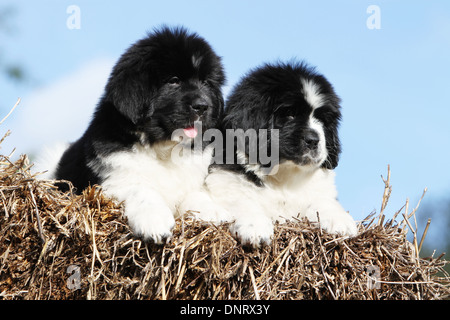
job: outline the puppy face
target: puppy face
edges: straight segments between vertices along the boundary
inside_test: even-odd
[[[242,128],[246,130],[250,128],[259,129],[279,129],[279,162],[290,161],[300,166],[315,168],[321,167],[332,169],[337,166],[340,149],[340,144],[337,132],[339,122],[341,115],[340,111],[339,100],[331,85],[326,79],[304,64],[280,64],[276,65],[266,65],[249,73],[235,88],[228,100],[224,124],[225,128]]]
[[[181,128],[186,129],[193,128],[195,121],[201,121],[204,128],[215,127],[223,112],[223,102],[221,87],[224,83],[225,79],[221,61],[206,41],[195,34],[190,34],[184,29],[172,29],[165,27],[149,35],[132,46],[120,59],[113,71],[106,89],[106,96],[122,114],[126,117],[135,125],[137,130],[148,143],[170,139],[172,132]]]

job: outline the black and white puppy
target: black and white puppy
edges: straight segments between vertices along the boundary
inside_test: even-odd
[[[227,210],[235,221],[230,228],[243,243],[256,247],[263,243],[270,243],[273,232],[273,221],[283,221],[296,217],[305,217],[312,222],[320,222],[321,227],[331,233],[353,236],[357,233],[357,227],[353,219],[338,202],[333,169],[338,165],[338,158],[341,148],[338,133],[338,126],[341,118],[340,101],[333,88],[326,78],[304,63],[287,63],[267,64],[248,73],[234,88],[227,99],[223,123],[224,132],[242,129],[246,132],[250,130],[267,130],[269,152],[278,152],[278,163],[270,169],[258,159],[254,164],[250,162],[249,153],[253,151],[248,138],[243,148],[236,148],[234,159],[241,163],[214,165],[205,182],[213,200]],[[269,140],[277,138],[276,144]],[[260,149],[262,141],[258,141]]]
[[[81,138],[69,146],[60,159],[53,178],[71,181],[79,192],[89,185],[100,184],[106,193],[124,202],[126,216],[133,231],[139,236],[159,244],[170,236],[175,216],[181,208],[188,209],[183,203],[193,193],[199,190],[201,200],[197,195],[196,200],[209,201],[208,197],[201,192],[211,159],[211,150],[193,150],[190,161],[173,161],[173,152],[180,139],[190,144],[198,134],[199,130],[215,127],[222,116],[224,103],[221,88],[225,80],[221,59],[203,38],[182,28],[161,27],[131,46],[121,57],[113,69],[89,126]],[[184,137],[173,138],[173,133],[178,130]],[[64,190],[68,186],[62,183],[58,186]]]

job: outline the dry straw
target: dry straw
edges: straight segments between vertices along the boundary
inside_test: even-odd
[[[385,222],[384,212],[390,194],[389,173],[386,180],[381,213],[376,217],[374,213],[359,224],[359,235],[353,238],[333,236],[301,219],[276,225],[273,244],[258,250],[246,250],[231,236],[227,224],[217,225],[197,221],[190,213],[178,218],[170,240],[165,246],[156,246],[145,243],[133,236],[123,215],[123,206],[104,196],[99,187],[89,188],[78,196],[69,192],[64,194],[55,189],[52,181],[39,180],[32,174],[27,157],[23,155],[13,163],[8,156],[0,156],[0,298],[7,299],[371,299],[447,299],[450,295],[450,278],[443,268],[447,262],[440,257],[419,258],[424,235],[419,240],[417,231],[408,220],[415,218],[417,208],[409,213],[408,202],[395,216],[401,213],[405,218],[398,223],[395,219]],[[405,238],[408,228],[414,233],[413,244]]]

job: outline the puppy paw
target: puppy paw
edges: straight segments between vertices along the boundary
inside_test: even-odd
[[[352,237],[357,235],[357,228],[356,224],[354,220],[350,214],[341,209],[342,210],[338,210],[329,212],[319,212],[320,224],[321,228],[332,234],[338,234],[344,236],[348,236]]]
[[[274,229],[272,221],[268,217],[264,216],[254,217],[247,217],[238,217],[234,223],[230,227],[231,233],[235,235],[238,240],[240,241],[243,246],[249,246],[255,248],[257,248],[263,245],[270,245],[273,235]]]
[[[125,212],[128,218],[128,222],[132,230],[136,236],[141,238],[145,241],[161,244],[165,243],[172,235],[171,231],[175,223],[175,220],[172,212],[167,206],[161,205],[156,206],[143,206],[139,208],[131,208],[129,209],[125,208]]]
[[[198,208],[198,210],[190,210],[191,214],[192,212],[196,218],[201,220],[218,224],[231,221],[232,218],[228,211],[220,207],[221,206],[214,205],[208,204],[210,205],[205,205]]]
[[[228,222],[232,220],[232,215],[224,208],[214,203],[206,194],[198,193],[194,195],[190,195],[187,199],[186,198],[180,206],[180,210],[181,214],[189,211],[197,218],[201,220],[219,224],[224,222]]]

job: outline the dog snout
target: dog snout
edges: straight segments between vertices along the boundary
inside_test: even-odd
[[[304,141],[307,147],[311,150],[312,150],[316,149],[319,143],[320,139],[319,135],[318,134],[315,130],[309,130],[305,133],[304,140]]]
[[[206,112],[209,107],[208,103],[203,99],[199,98],[200,99],[196,99],[192,102],[191,107],[197,115],[201,116],[202,115]]]

